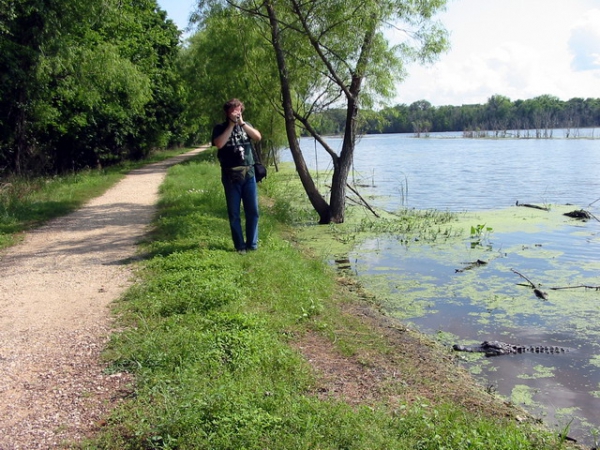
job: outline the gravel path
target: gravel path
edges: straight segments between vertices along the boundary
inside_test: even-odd
[[[118,184],[74,213],[55,220],[28,234],[22,243],[0,253],[0,449],[55,449],[88,435],[102,425],[108,411],[132,391],[132,381],[126,373],[106,374],[100,356],[112,330],[110,303],[119,298],[132,282],[131,260],[136,254],[136,243],[144,236],[153,217],[159,188],[169,167],[197,154],[204,149],[197,149],[183,155],[133,171]]]

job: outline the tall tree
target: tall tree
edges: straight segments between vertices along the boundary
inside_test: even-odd
[[[34,171],[58,171],[117,161],[127,157],[142,157],[153,147],[167,145],[171,122],[178,112],[177,82],[172,65],[178,51],[179,33],[176,27],[157,6],[156,0],[108,0],[90,3],[83,0],[0,0],[3,7],[0,16],[0,168],[9,172]]]
[[[21,172],[26,153],[31,150],[34,140],[32,125],[35,117],[36,101],[42,93],[37,82],[37,74],[43,55],[42,50],[45,44],[55,38],[58,32],[56,1],[29,0],[19,1],[2,0],[0,18],[0,162],[12,171]]]
[[[166,14],[157,9],[156,0],[123,1],[109,0],[96,7],[94,16],[84,16],[86,25],[63,37],[63,51],[57,52],[48,67],[48,77],[54,90],[48,105],[54,113],[54,118],[44,129],[48,141],[54,142],[56,170],[97,164],[108,165],[127,158],[139,159],[147,155],[152,148],[168,146],[173,129],[173,125],[181,100],[178,96],[174,65],[178,53],[179,33],[175,25],[166,19]]]
[[[390,98],[394,90],[394,83],[404,75],[404,63],[409,59],[430,60],[447,48],[446,32],[433,19],[433,15],[446,4],[444,0],[346,0],[333,2],[328,0],[267,0],[260,3],[233,0],[223,1],[200,0],[199,6],[204,12],[229,6],[252,15],[274,50],[280,84],[282,113],[285,120],[288,143],[301,181],[311,203],[318,214],[320,223],[343,222],[345,218],[346,185],[353,158],[357,132],[357,121],[360,109],[371,105],[376,98]],[[304,127],[323,147],[332,158],[333,172],[329,202],[319,191],[308,169],[298,142],[298,126]],[[342,148],[337,153],[316,130],[312,121],[312,115],[333,105],[345,105],[346,110]],[[396,45],[391,45],[383,32],[392,28],[403,33],[405,39]]]
[[[512,108],[512,103],[509,98],[501,95],[494,95],[488,99],[486,106],[486,116],[488,127],[498,135],[500,131],[506,131],[510,123]]]
[[[185,126],[191,142],[207,142],[210,137],[210,131],[215,124],[223,120],[222,104],[232,97],[240,98],[244,103],[248,113],[246,118],[263,133],[262,146],[279,147],[285,145],[285,136],[282,117],[273,106],[279,102],[279,89],[276,69],[271,48],[256,28],[256,24],[253,19],[234,10],[225,10],[214,14],[204,26],[190,38],[187,46],[182,50],[179,62],[179,70],[185,81],[186,108],[185,113]]]
[[[411,104],[409,108],[409,117],[412,124],[414,133],[419,137],[423,133],[430,132],[432,124],[431,119],[431,114],[433,110],[431,103],[425,100],[420,100]]]
[[[532,110],[533,116],[533,122],[536,132],[536,137],[552,137],[552,132],[558,123],[558,114],[562,106],[562,104],[556,96],[548,95],[542,95],[530,100],[533,106]]]

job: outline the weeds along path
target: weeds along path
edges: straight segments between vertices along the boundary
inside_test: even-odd
[[[106,374],[99,358],[111,331],[110,303],[119,298],[132,282],[131,260],[136,255],[136,245],[146,232],[154,214],[159,188],[169,167],[194,156],[205,148],[200,148],[185,154],[135,170],[103,195],[91,201],[78,211],[53,221],[27,235],[22,243],[0,253],[0,450],[57,448],[66,442],[81,439],[102,424],[102,417],[131,390],[131,380],[124,374]]]

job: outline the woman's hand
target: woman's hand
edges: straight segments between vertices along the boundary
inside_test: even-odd
[[[242,112],[240,107],[232,109],[229,113],[228,116],[229,121],[234,124],[240,124],[244,123],[242,116]]]

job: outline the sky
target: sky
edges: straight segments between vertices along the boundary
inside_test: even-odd
[[[389,103],[393,105],[401,103],[410,104],[419,100],[428,100],[433,106],[472,104],[484,104],[492,95],[503,95],[514,101],[528,99],[547,94],[566,100],[576,97],[589,98],[600,98],[600,0],[448,0],[446,11],[435,16],[449,32],[451,49],[430,66],[411,64],[408,68],[408,78],[397,86],[397,96]],[[181,29],[185,28],[195,0],[158,0],[159,5]]]

